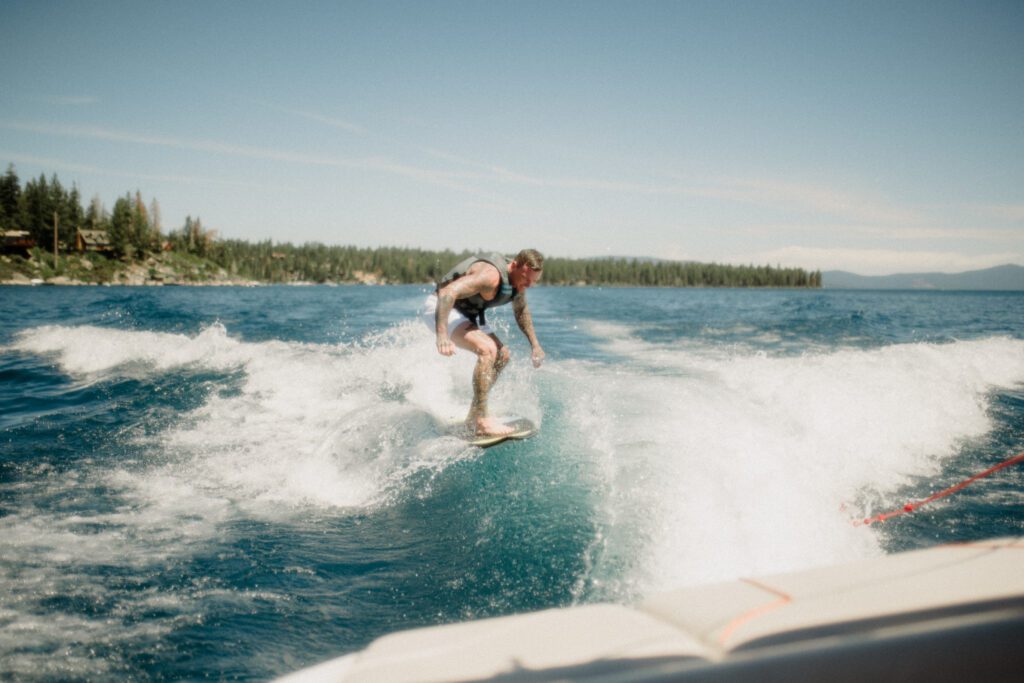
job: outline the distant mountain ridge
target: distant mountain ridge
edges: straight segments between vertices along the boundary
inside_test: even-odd
[[[1024,291],[1024,267],[1018,265],[1008,264],[991,268],[953,274],[941,273],[911,273],[880,276],[864,276],[844,271],[827,271],[822,274],[822,287],[832,289],[906,289]]]

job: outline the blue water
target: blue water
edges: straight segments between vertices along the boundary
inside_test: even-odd
[[[348,652],[397,629],[604,600],[628,602],[674,587],[825,565],[948,542],[1024,533],[1024,467],[1010,467],[918,512],[868,527],[851,523],[936,492],[1024,450],[1024,295],[997,293],[598,289],[538,288],[530,291],[531,310],[549,361],[536,371],[508,311],[494,316],[515,357],[491,395],[494,412],[522,414],[542,424],[539,437],[481,451],[444,434],[443,423],[463,416],[469,401],[472,357],[439,357],[427,329],[412,318],[424,295],[423,287],[111,288],[0,288],[0,678],[82,680],[265,679]]]

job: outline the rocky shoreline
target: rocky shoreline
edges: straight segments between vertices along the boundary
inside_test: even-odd
[[[260,281],[231,275],[226,270],[207,261],[196,263],[171,262],[159,257],[151,257],[141,262],[116,262],[116,268],[101,270],[103,266],[115,262],[107,261],[98,262],[84,256],[63,256],[59,275],[35,259],[13,261],[9,256],[0,256],[0,286],[216,286],[253,287],[279,284],[295,286],[328,285],[373,285],[388,284],[387,280],[374,273],[355,272],[352,281],[321,283],[299,280],[276,283]]]
[[[219,286],[255,286],[263,284],[253,280],[230,276],[224,269],[208,270],[190,269],[183,271],[159,259],[151,258],[143,262],[119,263],[117,269],[111,272],[99,273],[94,261],[83,257],[71,257],[64,259],[60,274],[55,274],[49,269],[45,269],[35,260],[23,261],[23,269],[8,272],[0,281],[0,285],[30,286],[39,285],[84,286],[154,286],[177,285]],[[4,257],[5,263],[11,263],[10,259]]]
[[[84,281],[70,278],[66,276],[60,276],[44,279],[31,279],[19,274],[11,278],[0,280],[0,286],[91,286],[95,287],[104,286],[235,286],[254,287],[272,284],[250,280],[234,279],[199,281],[165,282],[157,280],[145,279],[134,279],[130,278],[123,281],[109,282],[102,282]],[[301,283],[297,282],[288,284],[304,285],[317,283]]]

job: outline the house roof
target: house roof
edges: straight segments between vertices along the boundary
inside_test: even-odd
[[[106,245],[110,242],[108,233],[104,230],[85,230],[79,229],[78,233],[84,241],[88,244]]]

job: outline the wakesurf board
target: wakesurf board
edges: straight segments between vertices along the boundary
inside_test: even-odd
[[[502,423],[512,427],[513,431],[507,434],[497,435],[478,435],[469,430],[464,423],[458,423],[451,428],[451,433],[461,438],[471,445],[484,448],[500,444],[508,440],[520,440],[532,437],[540,430],[530,419],[514,416],[496,418]]]

